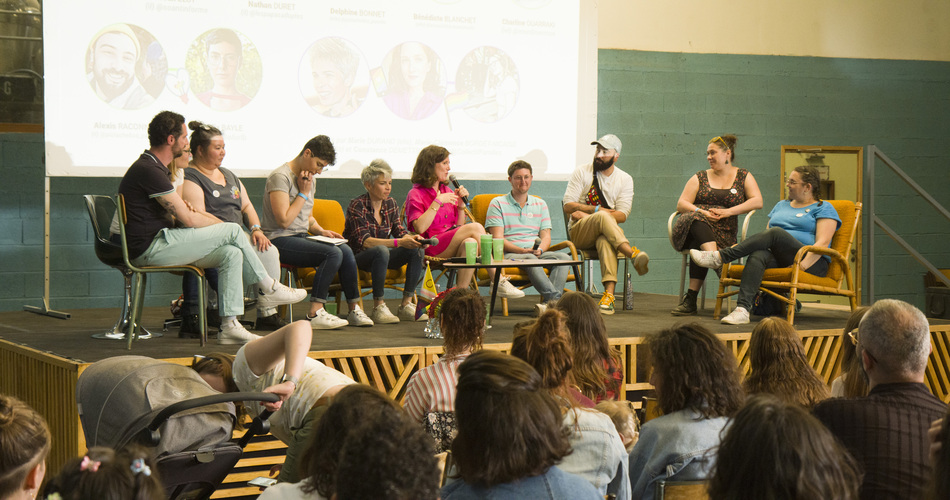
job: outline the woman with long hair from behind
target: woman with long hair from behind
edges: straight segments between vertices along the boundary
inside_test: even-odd
[[[653,370],[650,381],[656,389],[658,405],[663,415],[648,421],[641,428],[639,438],[630,455],[630,464],[633,498],[652,499],[658,480],[704,480],[715,460],[715,448],[719,445],[720,433],[730,418],[740,407],[744,399],[736,358],[722,341],[706,328],[697,323],[677,325],[649,336],[646,343],[653,361]]]
[[[45,419],[27,404],[11,396],[0,394],[0,499],[31,498],[35,497],[43,481],[46,471],[46,461],[51,445],[51,436]]]
[[[847,451],[819,421],[800,405],[782,401],[771,395],[762,394],[751,397],[738,413],[724,435],[718,450],[718,459],[709,481],[708,494],[712,500],[742,499],[801,500],[825,499],[846,500],[857,499],[860,480],[859,467]]]
[[[557,309],[564,312],[570,340],[574,355],[573,374],[575,382],[584,395],[596,402],[607,399],[616,400],[620,392],[623,375],[623,365],[620,352],[609,346],[605,323],[596,302],[586,294],[579,292],[567,292],[557,301]]]
[[[801,340],[795,328],[784,319],[769,316],[758,323],[751,334],[749,354],[750,364],[750,371],[744,383],[744,387],[747,394],[767,393],[772,394],[786,402],[799,404],[808,408],[829,397],[828,387],[809,363]]]
[[[562,460],[559,467],[563,470],[585,478],[603,495],[607,495],[607,486],[620,474],[620,482],[616,492],[618,500],[630,499],[629,477],[627,473],[628,459],[626,450],[613,422],[607,415],[580,404],[573,382],[572,369],[574,356],[568,337],[565,314],[558,310],[552,309],[543,313],[531,328],[513,339],[511,354],[527,362],[540,374],[543,388],[552,394],[560,404],[565,428],[570,430],[569,439],[573,452]]]
[[[868,307],[860,307],[852,312],[841,334],[840,363],[839,367],[840,375],[831,383],[831,397],[838,397],[853,398],[866,396],[869,390],[867,381],[864,374],[860,359],[857,354],[855,340],[859,324],[867,311]]]

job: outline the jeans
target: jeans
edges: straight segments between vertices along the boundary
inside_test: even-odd
[[[336,246],[308,239],[306,233],[296,235],[274,238],[271,242],[278,248],[282,263],[298,267],[315,267],[315,273],[311,290],[311,302],[327,303],[329,287],[335,274],[339,273],[339,280],[348,303],[354,303],[359,301],[358,277],[354,255],[351,248],[345,244]]]
[[[365,249],[355,256],[356,265],[358,269],[372,273],[372,279],[373,299],[380,299],[384,297],[385,280],[388,269],[398,269],[406,265],[406,276],[403,297],[412,297],[421,278],[424,268],[424,252],[423,248],[412,249],[404,247],[389,248],[381,245]]]
[[[718,250],[723,263],[731,261],[748,256],[742,275],[737,302],[737,306],[751,311],[754,299],[761,283],[765,270],[769,268],[778,268],[791,266],[798,251],[804,245],[782,228],[770,228],[765,231],[748,238],[735,246]],[[828,273],[829,260],[823,257],[805,271],[816,276],[823,277]]]
[[[528,276],[532,284],[541,296],[544,302],[557,300],[563,293],[570,267],[565,265],[558,266],[548,266],[547,268],[550,272],[550,276],[545,273],[545,267],[528,267],[522,269]],[[548,251],[542,253],[540,257],[530,254],[505,254],[505,259],[516,260],[548,259],[561,260],[570,260],[570,255],[562,252],[554,252]]]
[[[242,228],[235,223],[222,223],[200,228],[187,228],[163,229],[154,238],[148,249],[132,261],[135,265],[158,266],[192,264],[202,268],[217,268],[219,277],[219,314],[223,317],[240,315],[244,313],[244,284],[258,283],[268,277],[266,271]]]

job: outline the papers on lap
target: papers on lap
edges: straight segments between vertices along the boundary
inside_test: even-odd
[[[347,239],[341,238],[335,238],[327,237],[320,235],[311,235],[306,238],[316,241],[327,243],[333,245],[338,246],[347,242]]]

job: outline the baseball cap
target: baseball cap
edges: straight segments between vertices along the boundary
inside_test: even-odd
[[[606,149],[611,149],[615,150],[620,155],[622,145],[620,139],[616,136],[612,134],[606,134],[596,141],[591,142],[591,145],[599,145]]]

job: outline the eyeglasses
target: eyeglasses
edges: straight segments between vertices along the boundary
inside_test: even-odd
[[[857,337],[859,332],[858,328],[848,332],[847,334],[851,342],[854,346],[858,346],[858,341]]]

